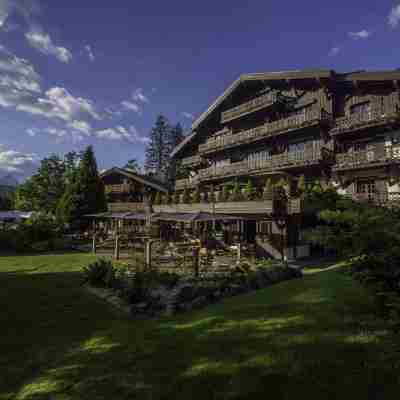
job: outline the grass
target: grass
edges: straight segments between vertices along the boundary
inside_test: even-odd
[[[285,282],[267,289],[233,298],[199,311],[172,318],[149,321],[127,320],[79,287],[81,267],[94,257],[82,254],[0,257],[0,399],[58,399],[244,399],[262,398],[285,399],[301,398],[336,399],[398,399],[400,368],[392,350],[396,343],[394,337],[384,330],[385,325],[374,317],[374,306],[368,293],[347,275],[341,273],[341,266],[310,269],[303,279]]]

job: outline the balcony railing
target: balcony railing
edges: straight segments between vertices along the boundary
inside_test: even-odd
[[[330,115],[322,110],[315,109],[311,109],[304,113],[264,124],[255,128],[234,134],[223,135],[212,137],[203,144],[199,146],[199,151],[202,153],[210,153],[242,144],[254,142],[261,139],[288,131],[298,129],[325,121],[330,120]]]
[[[105,192],[108,194],[114,194],[129,193],[131,190],[131,185],[129,184],[115,184],[113,185],[105,185]]]
[[[221,178],[251,174],[262,172],[278,170],[294,167],[300,167],[318,163],[322,158],[322,154],[320,149],[311,151],[295,152],[289,152],[277,155],[273,155],[270,159],[264,160],[248,160],[220,167],[215,167],[215,166],[205,169],[199,171],[199,175],[200,181],[205,181],[209,179]]]
[[[182,166],[191,166],[200,164],[201,160],[201,159],[200,155],[193,155],[195,156],[187,157],[183,158],[182,161]]]
[[[175,190],[182,190],[186,188],[192,188],[198,185],[199,181],[198,177],[192,177],[194,178],[180,179],[176,180],[175,185]]]
[[[347,196],[353,200],[359,202],[365,202],[374,204],[379,205],[388,205],[394,203],[400,203],[400,192],[373,192],[371,193],[354,193]]]
[[[249,114],[259,110],[270,106],[277,102],[279,96],[275,92],[271,92],[251,100],[233,108],[221,113],[221,123],[225,123],[232,120]]]
[[[378,123],[383,123],[394,119],[398,119],[398,115],[394,111],[394,110],[386,112],[381,108],[377,108],[370,111],[362,112],[357,112],[345,117],[343,117],[336,119],[333,127],[330,133],[336,134],[349,131],[360,128],[366,127],[370,125],[375,125]]]
[[[368,150],[356,151],[345,153],[340,153],[336,155],[336,163],[334,169],[338,170],[343,169],[350,169],[357,168],[365,166],[370,166],[376,164],[383,164],[393,162],[400,162],[400,146],[390,146],[379,148],[372,146]]]

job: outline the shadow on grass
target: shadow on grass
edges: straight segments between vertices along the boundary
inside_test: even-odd
[[[77,287],[80,273],[44,273],[28,274],[14,273],[0,274],[0,307],[9,304],[5,314],[1,312],[2,344],[6,352],[2,351],[0,369],[7,371],[0,379],[0,396],[25,400],[51,399],[243,399],[269,396],[278,399],[311,398],[391,399],[399,390],[398,369],[385,363],[382,354],[387,338],[378,332],[384,326],[372,317],[373,306],[364,291],[349,278],[333,271],[327,271],[249,294],[236,297],[194,313],[151,321],[128,321],[117,318],[100,302],[92,298]],[[368,330],[359,321],[371,321]]]

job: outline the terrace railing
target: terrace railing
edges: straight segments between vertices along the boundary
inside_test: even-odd
[[[400,192],[374,192],[370,193],[354,193],[347,196],[355,201],[360,202],[366,202],[371,203],[377,205],[389,205],[395,203],[400,203]]]
[[[357,112],[345,117],[337,118],[334,123],[331,133],[336,134],[353,130],[358,128],[362,128],[371,125],[373,125],[394,119],[398,119],[398,116],[394,110],[386,112],[383,108],[378,107],[369,111],[361,112]]]
[[[350,169],[357,168],[365,166],[368,167],[374,164],[377,164],[393,162],[400,162],[400,146],[388,146],[380,148],[372,146],[366,150],[349,152],[345,153],[340,153],[336,155],[336,163],[333,169]]]
[[[199,181],[198,177],[194,177],[192,178],[180,179],[176,180],[175,185],[175,190],[182,190],[186,188],[192,188],[198,185]]]
[[[199,146],[199,151],[202,153],[210,153],[226,149],[232,147],[253,142],[262,139],[289,131],[298,129],[326,121],[330,120],[331,115],[322,110],[316,109],[314,108],[307,111],[307,112],[267,123],[251,129],[234,134],[221,135],[212,137],[203,144]]]
[[[226,111],[221,113],[221,123],[225,123],[234,119],[239,118],[259,110],[270,106],[274,104],[278,101],[278,96],[276,92],[270,92],[242,104]]]
[[[250,174],[254,174],[260,172],[278,170],[291,167],[302,166],[318,163],[322,157],[321,149],[311,151],[295,152],[289,152],[277,155],[273,155],[270,159],[264,160],[247,160],[221,167],[211,167],[199,171],[199,177],[201,181],[211,179],[245,175]]]
[[[200,155],[193,155],[195,156],[187,157],[183,158],[182,161],[182,166],[191,166],[200,164],[201,160],[201,159]]]
[[[108,194],[114,194],[129,193],[131,190],[131,185],[129,184],[115,184],[113,185],[105,185],[105,192]]]

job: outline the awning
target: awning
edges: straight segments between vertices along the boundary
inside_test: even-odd
[[[5,212],[0,212],[0,221],[13,221],[17,220],[28,219],[32,216],[33,212],[15,211],[3,211]]]

